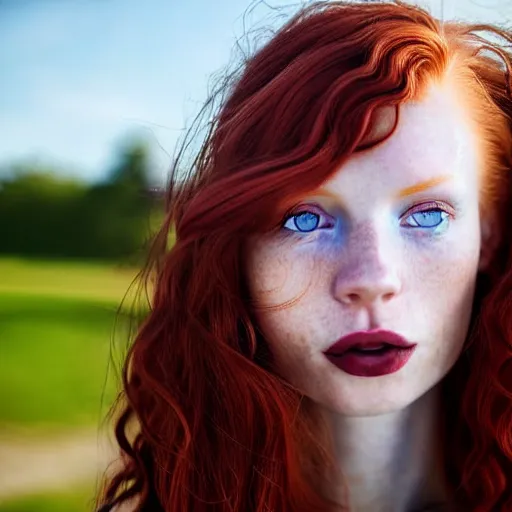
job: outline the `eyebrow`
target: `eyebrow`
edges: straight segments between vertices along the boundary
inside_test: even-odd
[[[402,198],[427,190],[452,179],[452,176],[448,175],[444,175],[426,180],[404,188],[397,193],[397,197]],[[336,194],[324,188],[320,188],[313,194],[315,195],[338,199]]]
[[[437,177],[417,183],[403,189],[398,192],[398,197],[403,198],[423,191],[436,186],[447,181],[451,179],[452,177],[448,175],[443,175],[438,177]]]

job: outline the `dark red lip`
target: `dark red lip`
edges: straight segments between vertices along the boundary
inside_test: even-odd
[[[403,337],[395,332],[383,330],[372,330],[368,331],[360,331],[352,333],[344,337],[339,340],[325,351],[325,354],[334,355],[341,355],[348,350],[355,347],[366,348],[381,343],[385,343],[396,347],[409,348],[415,345],[415,344],[409,342]]]
[[[342,338],[326,350],[324,354],[331,363],[347,373],[357,376],[374,377],[396,372],[404,366],[412,355],[417,345],[410,342],[400,335],[391,331],[377,329],[375,330],[354,332]]]

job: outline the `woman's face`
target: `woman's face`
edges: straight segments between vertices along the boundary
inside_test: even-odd
[[[283,220],[282,230],[252,239],[249,245],[248,278],[252,296],[260,305],[256,312],[257,321],[267,340],[281,375],[315,401],[332,410],[347,415],[373,415],[403,408],[424,394],[445,376],[459,356],[467,334],[480,258],[481,238],[478,195],[479,159],[475,134],[454,91],[447,85],[435,85],[422,101],[401,106],[398,129],[387,141],[370,150],[355,155],[318,190],[303,198],[289,217]],[[325,352],[340,339],[357,331],[377,332],[367,345],[359,337],[331,358]],[[394,331],[414,346],[406,352],[381,342],[391,342],[377,330]],[[296,298],[300,299],[283,308],[264,308],[284,304]]]

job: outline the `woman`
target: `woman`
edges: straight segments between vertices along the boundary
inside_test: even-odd
[[[424,510],[512,511],[512,233],[506,223],[512,216],[512,100],[510,88],[511,56],[496,40],[512,41],[510,33],[488,26],[439,22],[423,10],[401,3],[316,3],[302,11],[246,63],[216,118],[188,179],[172,183],[155,268],[156,284],[150,313],[137,335],[126,362],[123,387],[126,403],[115,432],[127,464],[106,486],[100,505],[132,503],[131,510],[158,512],[245,511],[365,511],[408,512]],[[174,229],[176,238],[171,250],[165,253],[167,234]],[[489,31],[492,43],[479,34]]]

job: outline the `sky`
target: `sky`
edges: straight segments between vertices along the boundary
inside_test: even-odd
[[[140,134],[150,142],[156,178],[164,180],[178,141],[206,98],[214,73],[221,71],[231,62],[236,42],[253,28],[277,26],[301,4],[290,0],[0,0],[0,166],[13,162],[36,161],[57,166],[64,173],[91,181],[100,180],[114,163],[120,147],[129,137]],[[443,19],[457,18],[485,22],[504,22],[512,19],[512,0],[444,0]],[[440,17],[443,0],[415,0]]]

